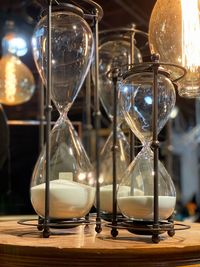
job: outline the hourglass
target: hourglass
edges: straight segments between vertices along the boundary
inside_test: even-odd
[[[142,62],[142,57],[140,51],[134,44],[134,38],[130,37],[135,34],[134,29],[125,28],[120,30],[120,28],[107,31],[100,32],[99,62],[99,93],[102,104],[109,118],[113,123],[113,117],[114,103],[113,98],[114,94],[114,90],[112,82],[107,76],[107,72],[116,67],[129,64],[131,61],[131,51],[133,48],[134,62]],[[111,219],[113,206],[112,197],[113,199],[113,132],[111,132],[100,154],[100,174],[99,178],[101,187],[100,188],[100,206],[101,214],[104,219]],[[124,119],[123,115],[117,107],[117,117],[116,140],[116,162],[117,184],[119,184],[120,180],[130,161],[130,151],[128,142],[120,126]]]
[[[111,216],[113,207],[113,203],[112,199],[113,195],[113,171],[112,167],[113,167],[112,161],[113,147],[113,133],[111,132],[100,154],[100,174],[99,178],[100,184],[100,206],[101,214],[102,218],[107,219],[111,219]],[[123,175],[129,164],[129,159],[130,149],[129,144],[123,132],[120,128],[119,123],[117,126],[117,132],[116,157],[117,179],[117,183],[119,185],[120,179]],[[118,209],[118,215],[120,212]]]
[[[130,70],[122,75],[122,79],[119,90],[120,106],[126,121],[130,128],[143,144],[143,147],[141,151],[129,166],[120,183],[117,194],[117,201],[119,209],[126,218],[122,223],[121,226],[126,228],[131,232],[139,234],[151,234],[153,242],[159,242],[159,234],[168,230],[168,234],[172,236],[174,232],[173,224],[171,228],[170,218],[174,211],[176,200],[176,194],[174,185],[171,178],[162,164],[158,159],[158,146],[157,135],[166,123],[173,107],[174,107],[176,95],[175,94],[174,83],[170,79],[170,74],[163,69],[163,64],[156,63],[147,63],[131,66]],[[183,73],[183,77],[185,72],[180,66],[174,66],[181,69]],[[126,187],[126,194],[123,192]],[[151,146],[154,148],[152,153]]]
[[[31,185],[31,202],[37,214],[43,218],[49,217],[53,221],[63,220],[65,224],[72,225],[83,220],[82,218],[89,212],[94,202],[95,194],[95,190],[94,186],[95,182],[92,167],[84,149],[72,125],[67,116],[68,112],[72,105],[82,85],[91,63],[93,52],[93,38],[91,30],[84,18],[83,10],[71,4],[60,4],[53,11],[51,17],[51,65],[52,79],[51,98],[59,112],[60,116],[50,134],[50,142],[49,175],[49,191],[46,190],[47,184],[46,178],[47,174],[47,168],[46,148],[44,148],[37,162],[33,173]],[[44,16],[37,25],[33,37],[33,47],[34,57],[38,70],[45,85],[47,81],[48,60],[49,52],[48,54],[47,38],[49,35],[47,24],[47,16]],[[46,210],[48,207],[48,216],[46,216]],[[95,5],[92,2],[91,6]]]

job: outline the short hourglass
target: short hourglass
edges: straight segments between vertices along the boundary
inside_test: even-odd
[[[115,67],[119,67],[130,63],[130,52],[131,48],[130,41],[130,36],[127,41],[127,36],[122,35],[118,35],[114,32],[108,36],[107,40],[100,45],[99,50],[99,91],[101,102],[107,114],[111,121],[113,121],[113,111],[114,107],[113,98],[114,90],[112,80],[109,79],[107,75],[108,71]],[[113,204],[113,165],[112,161],[113,139],[113,132],[111,132],[100,154],[100,174],[99,178],[100,186],[100,209],[102,213],[102,217],[105,219],[110,218],[109,214],[112,214]],[[118,108],[117,121],[117,127],[116,131],[117,139],[116,162],[117,170],[117,184],[119,184],[120,180],[128,166],[130,162],[129,156],[130,154],[130,148],[127,140],[120,126],[124,119],[123,115]],[[134,62],[141,62],[142,58],[139,49],[134,45]],[[120,213],[119,209],[117,213]]]
[[[51,98],[59,112],[60,116],[50,134],[50,179],[49,215],[50,219],[63,219],[80,218],[86,215],[90,210],[94,202],[95,195],[94,180],[91,164],[81,143],[72,125],[67,116],[67,114],[75,99],[83,83],[91,62],[93,50],[93,40],[92,33],[88,25],[77,8],[70,5],[70,12],[67,8],[62,11],[52,11],[52,85]],[[44,217],[46,161],[45,148],[41,153],[35,167],[32,178],[31,187],[31,198],[32,204],[36,212],[39,216]],[[47,18],[46,16],[41,19],[36,27],[33,38],[33,49],[35,61],[40,74],[45,84],[46,83],[47,55],[47,48],[46,44],[47,36]]]
[[[153,173],[154,169],[153,164],[153,153],[151,149],[152,135],[153,88],[153,74],[150,68],[139,69],[135,66],[129,74],[123,79],[120,89],[120,104],[122,111],[129,126],[134,133],[140,140],[144,147],[130,165],[120,184],[117,196],[118,205],[120,210],[124,216],[133,221],[152,221],[154,217],[154,188]],[[173,214],[176,201],[176,194],[174,185],[171,178],[160,161],[158,163],[158,185],[159,191],[158,195],[159,201],[159,219],[164,220],[168,219]],[[167,121],[176,99],[174,86],[161,67],[159,68],[158,75],[158,119],[157,123],[158,133],[162,129]],[[126,189],[126,195],[121,195],[122,190],[124,193],[124,186]]]

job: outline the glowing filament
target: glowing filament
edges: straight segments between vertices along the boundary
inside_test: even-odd
[[[200,22],[199,15],[198,0],[182,0],[181,5],[182,3],[182,63],[184,67],[185,67],[192,72],[198,71],[197,70],[200,65]]]
[[[15,72],[15,66],[13,62],[12,61],[8,61],[6,64],[5,71],[5,81],[6,97],[7,101],[11,103],[15,101],[16,87],[17,82]]]

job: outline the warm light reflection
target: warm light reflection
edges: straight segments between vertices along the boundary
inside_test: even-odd
[[[179,112],[179,110],[177,106],[175,106],[172,110],[170,114],[170,118],[173,119],[175,119],[177,116]]]
[[[119,143],[121,154],[120,155],[120,159],[122,162],[126,162],[126,156],[124,152],[125,152],[123,147],[123,143],[122,140],[119,139]]]
[[[22,61],[17,57],[11,54],[7,54],[2,57],[0,61],[0,102],[1,104],[10,105],[16,105],[21,104],[29,100],[32,96],[34,92],[35,86],[33,75],[26,65],[22,63]]]
[[[184,67],[185,67],[192,72],[196,72],[198,68],[200,65],[200,24],[199,13],[198,0],[182,0],[181,5],[182,3],[182,63]]]
[[[104,178],[103,175],[100,175],[99,180],[99,184],[102,184],[104,182]]]
[[[16,77],[15,71],[15,67],[14,62],[12,62],[11,60],[6,62],[5,71],[5,80],[6,98],[9,103],[11,103],[15,102],[15,98],[17,82]]]
[[[86,173],[79,173],[78,178],[79,181],[82,181],[86,179]]]

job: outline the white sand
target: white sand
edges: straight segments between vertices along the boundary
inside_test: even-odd
[[[123,215],[129,218],[136,219],[152,220],[153,218],[153,196],[131,196],[127,197],[119,197],[118,200],[118,205]],[[176,197],[168,196],[159,196],[159,218],[162,219],[166,219],[171,216],[174,210],[176,202]]]
[[[84,216],[88,213],[92,206],[94,202],[95,196],[95,188],[82,184],[76,182],[59,179],[59,180],[50,181],[50,215],[49,213],[50,218],[60,219],[75,218],[80,218]],[[38,185],[31,188],[31,201],[34,208],[37,214],[44,217],[45,189],[45,183]]]
[[[100,210],[105,212],[112,213],[113,206],[112,208],[113,202],[113,186],[111,183],[110,185],[102,186],[100,188]],[[130,195],[130,186],[120,186],[119,190],[117,193],[117,197],[126,197]],[[139,195],[143,195],[143,192],[136,189],[133,191]],[[120,213],[120,211],[118,207],[117,208],[117,212]],[[118,184],[117,187],[118,189]]]
[[[111,213],[112,213],[113,206],[113,185],[111,184],[112,185],[101,186],[100,189],[100,210],[104,212]],[[131,187],[125,186],[120,186],[120,196],[127,196],[129,194],[130,188]],[[117,208],[117,212],[120,212],[119,208],[118,210]]]

